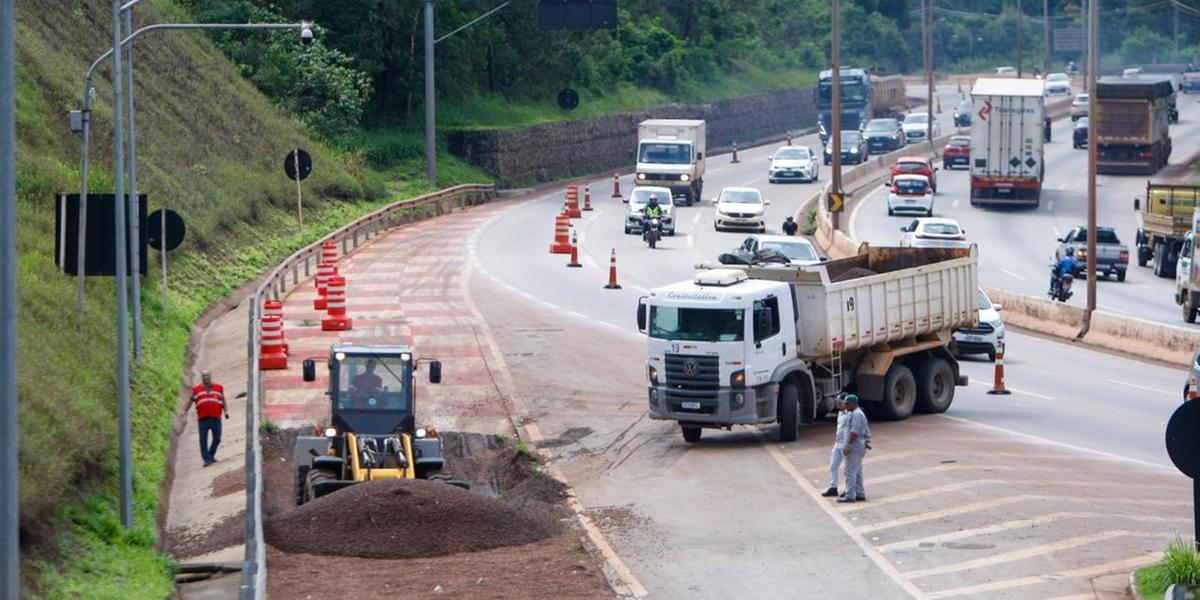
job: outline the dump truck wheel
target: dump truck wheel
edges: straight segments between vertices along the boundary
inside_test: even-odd
[[[699,442],[702,434],[702,428],[698,426],[681,425],[682,436],[686,442],[691,443]]]
[[[938,357],[924,361],[919,365],[917,375],[917,389],[916,406],[921,412],[930,413],[941,413],[946,411],[950,406],[953,400],[955,391],[955,379],[953,371],[949,364],[945,359]]]
[[[879,404],[880,415],[885,419],[897,421],[905,419],[912,414],[915,406],[917,388],[915,378],[911,370],[903,364],[895,363],[889,370],[885,379],[884,388],[884,396]]]
[[[789,442],[797,440],[799,415],[799,394],[795,383],[789,381],[781,384],[780,391],[779,421],[780,425],[779,438],[780,442]]]

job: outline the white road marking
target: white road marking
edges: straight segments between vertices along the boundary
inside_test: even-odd
[[[1068,184],[1067,182],[1063,182],[1063,183],[1059,185],[1057,189],[1061,190],[1066,188]]]
[[[1050,200],[1047,205],[1047,209],[1049,212],[1053,212],[1054,210],[1055,201],[1054,200]]]
[[[1010,386],[1006,386],[1008,390],[1015,394],[1025,395],[1048,401],[1056,400],[1053,397],[1040,394],[1023,390],[1019,390]],[[994,381],[987,381],[972,379],[970,383],[990,388],[994,385]]]
[[[694,239],[692,235],[688,235],[684,238],[686,239],[686,243],[689,248],[694,247]]]
[[[1055,239],[1061,238],[1062,236],[1061,232],[1057,226],[1056,225],[1052,225],[1052,229]]]
[[[1147,387],[1118,380],[1111,379],[1107,379],[1108,382],[1144,391],[1155,393],[1174,398],[1178,396],[1174,392],[1169,392],[1154,388]]]
[[[1059,512],[1026,519],[1015,520],[941,534],[886,544],[879,546],[880,552],[886,552],[939,544],[1019,529],[1038,526],[1070,519],[1101,519],[1107,522],[1122,520],[1130,520],[1140,522],[1169,523],[1186,523],[1187,519],[1140,515],[1128,515],[1112,513],[1088,512]]]
[[[1154,552],[1135,558],[1127,559],[1053,573],[999,581],[947,590],[932,593],[928,597],[935,599],[947,598],[965,595],[978,595],[986,593],[1063,579],[1074,578],[1088,578],[1111,573],[1126,573],[1132,570],[1158,561],[1163,553]]]
[[[921,600],[930,597],[901,574],[886,556],[877,550],[835,505],[828,502],[820,496],[820,492],[802,476],[795,466],[784,454],[778,444],[768,444],[767,450],[780,466],[827,516],[831,519],[858,545],[865,555],[898,585],[916,599]]]
[[[959,208],[961,204],[961,200],[957,198],[952,202],[951,207],[955,209]]]
[[[1028,281],[1027,278],[1017,273],[1007,269],[1002,269],[998,270],[1003,273],[1021,281]]]
[[[1107,305],[1097,305],[1101,310],[1123,316],[1130,316],[1128,312],[1122,311]]]
[[[702,213],[696,213],[692,221],[694,225],[699,223],[702,216]]]
[[[1151,538],[1168,537],[1176,534],[1165,532],[1153,533],[1118,530],[1108,530],[1096,534],[1063,539],[1049,544],[1041,544],[1028,548],[994,555],[983,558],[924,569],[905,572],[904,575],[914,579],[958,572],[965,570],[990,566],[1037,556],[1124,537]]]

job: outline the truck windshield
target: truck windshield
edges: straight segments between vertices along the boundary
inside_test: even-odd
[[[348,355],[338,361],[338,383],[336,392],[339,409],[381,410],[410,410],[408,383],[411,379],[410,368],[399,356],[358,356]]]
[[[717,309],[685,308],[665,306],[650,306],[649,337],[672,340],[714,342],[731,342],[744,340],[744,309]]]
[[[666,143],[654,142],[641,144],[639,153],[638,162],[658,164],[691,164],[691,145],[686,143]]]
[[[842,103],[852,105],[862,103],[865,99],[865,89],[860,80],[842,78],[840,92]],[[819,85],[819,107],[826,108],[832,106],[832,82],[828,81],[822,81]]]

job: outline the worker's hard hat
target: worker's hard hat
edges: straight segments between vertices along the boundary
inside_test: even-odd
[[[847,404],[858,404],[859,400],[858,396],[854,394],[847,394],[842,401]]]

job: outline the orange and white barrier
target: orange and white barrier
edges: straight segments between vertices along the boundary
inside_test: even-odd
[[[997,346],[993,388],[986,393],[996,395],[1007,395],[1012,393],[1005,387],[1004,374],[1004,366],[1005,346],[1003,338],[997,341]]]
[[[281,331],[282,347],[284,354],[290,355],[290,349],[286,339],[286,332],[283,326],[283,302],[278,300],[264,300],[263,312],[264,316],[277,316],[281,324]]]
[[[278,315],[265,315],[260,319],[261,339],[261,346],[258,366],[260,370],[280,370],[288,368],[288,356],[283,349],[283,328],[282,317]]]
[[[352,329],[352,319],[347,317],[346,304],[346,279],[341,276],[333,276],[328,283],[328,299],[327,316],[321,323],[321,331],[343,331]]]
[[[318,296],[314,299],[313,306],[315,310],[325,310],[327,306],[326,298],[327,296],[327,285],[330,278],[337,275],[338,271],[336,265],[331,262],[329,263],[323,262],[317,265],[316,286]]]

